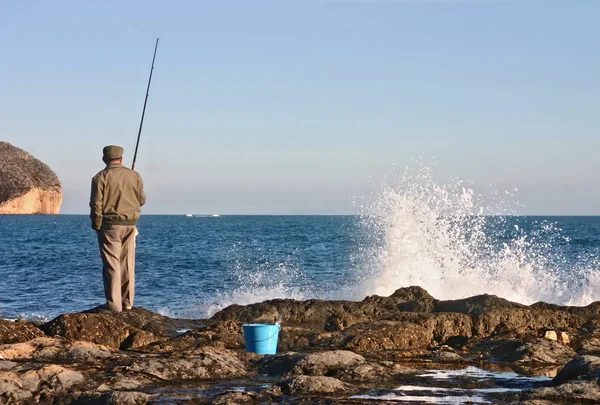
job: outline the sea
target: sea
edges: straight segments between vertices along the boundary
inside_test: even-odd
[[[600,299],[600,216],[513,216],[512,192],[480,192],[458,180],[442,183],[423,170],[416,175],[402,177],[355,201],[357,215],[261,216],[213,215],[143,215],[138,224],[135,305],[172,317],[207,318],[231,304],[248,304],[276,298],[361,300],[370,295],[389,295],[399,288],[416,285],[423,287],[437,299],[456,299],[481,294],[491,294],[525,304],[542,301],[565,305],[585,305]],[[87,215],[0,216],[0,318],[45,321],[64,313],[83,311],[104,303],[101,264],[96,236]]]

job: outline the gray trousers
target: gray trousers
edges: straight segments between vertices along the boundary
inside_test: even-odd
[[[101,257],[103,264],[103,276],[104,288],[108,309],[119,312],[125,309],[131,309],[134,301],[135,287],[135,248],[136,226],[122,225],[111,225],[105,229],[101,229],[97,233]]]

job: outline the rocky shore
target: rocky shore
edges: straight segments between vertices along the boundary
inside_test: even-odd
[[[398,290],[389,297],[371,296],[360,302],[309,300],[273,300],[246,306],[233,305],[205,320],[171,319],[138,307],[120,314],[98,309],[62,315],[46,323],[0,320],[0,404],[6,404],[248,404],[271,403],[302,404],[409,403],[437,403],[430,398],[465,396],[470,403],[527,404],[600,404],[600,301],[584,307],[564,307],[543,303],[526,306],[488,295],[450,301],[438,301],[418,286]],[[277,355],[262,356],[245,352],[241,323],[273,323],[283,319]]]

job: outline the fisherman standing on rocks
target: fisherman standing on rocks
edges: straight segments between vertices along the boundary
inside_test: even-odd
[[[122,159],[124,150],[121,146],[110,145],[103,148],[103,160],[107,166],[92,178],[90,202],[92,228],[97,231],[98,240],[103,267],[103,275],[104,289],[107,302],[104,308],[119,312],[132,309],[134,300],[135,288],[135,238],[137,234],[136,224],[140,216],[140,207],[145,204],[146,198],[143,189],[142,177],[136,172],[122,165]]]

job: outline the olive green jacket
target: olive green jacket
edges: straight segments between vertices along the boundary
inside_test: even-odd
[[[103,170],[96,174],[92,180],[90,203],[90,216],[92,223],[92,228],[98,230],[107,225],[135,225],[140,216],[140,207],[145,204],[146,198],[143,189],[143,184],[141,176],[136,172],[123,166],[122,164],[114,163],[109,165]]]

